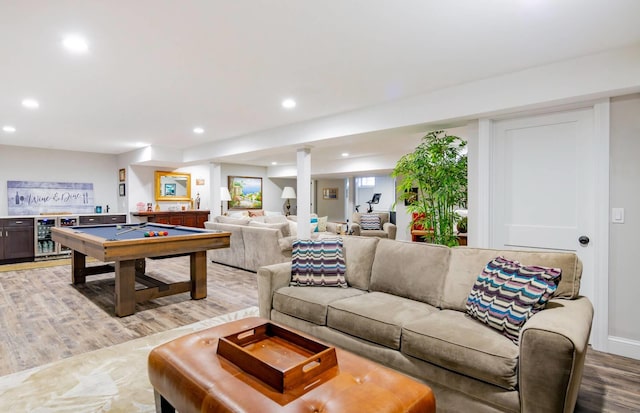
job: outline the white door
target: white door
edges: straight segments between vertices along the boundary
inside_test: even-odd
[[[594,267],[597,248],[607,248],[600,240],[594,239],[595,227],[597,222],[595,189],[597,156],[593,108],[496,121],[493,130],[490,177],[491,190],[490,243],[493,248],[555,250],[576,252],[584,266],[580,292],[594,301]]]

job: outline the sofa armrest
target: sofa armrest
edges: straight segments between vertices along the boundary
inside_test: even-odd
[[[291,263],[288,262],[260,267],[257,272],[259,312],[261,317],[268,319],[270,319],[273,293],[278,289],[289,285],[291,278]]]
[[[293,242],[298,238],[295,236],[290,236],[286,237],[283,237],[278,239],[278,243],[280,248],[282,252],[287,252],[291,253],[293,245]]]
[[[394,224],[388,222],[383,224],[383,229],[388,235],[388,239],[395,240],[396,238],[397,226]]]
[[[244,226],[243,231],[245,265],[245,269],[256,272],[260,267],[292,260],[291,259],[291,250],[283,250],[279,242],[282,237],[282,233],[279,229],[262,227]]]
[[[350,226],[350,233],[353,235],[360,236],[361,234],[361,228],[360,224],[353,222]]]
[[[552,299],[544,310],[537,313],[526,322],[520,334],[520,356],[519,381],[521,412],[553,411],[558,412],[573,412],[579,390],[593,317],[593,307],[587,297],[579,297],[574,300]]]

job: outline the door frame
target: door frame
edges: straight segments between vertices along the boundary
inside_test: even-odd
[[[493,126],[496,121],[588,108],[592,108],[594,120],[593,128],[595,147],[595,152],[599,155],[594,166],[596,179],[595,194],[608,194],[602,197],[596,197],[594,216],[594,232],[592,236],[594,251],[594,297],[591,297],[594,308],[594,316],[591,335],[591,343],[594,349],[609,352],[608,319],[609,241],[609,180],[610,102],[607,98],[594,101],[585,102],[559,107],[550,107],[545,109],[515,113],[509,115],[484,118],[478,119],[478,138],[475,147],[477,156],[475,162],[470,159],[469,171],[475,173],[475,177],[470,176],[470,190],[472,181],[476,182],[475,188],[469,192],[470,239],[469,246],[488,248],[492,245],[491,230],[493,225],[490,212],[492,208],[492,161],[495,142]]]

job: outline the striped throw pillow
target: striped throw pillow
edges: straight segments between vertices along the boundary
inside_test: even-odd
[[[360,218],[360,223],[361,229],[366,230],[380,230],[381,228],[380,220],[380,216],[376,214],[363,214]]]
[[[516,261],[511,261],[503,257],[497,257],[488,263],[477,279],[468,297],[466,304],[466,311],[472,317],[496,329],[518,345],[520,329],[531,316],[544,308],[556,289],[561,277],[561,269],[536,266],[525,266]]]
[[[348,287],[345,277],[346,267],[343,254],[343,243],[341,238],[331,239],[305,240],[299,239],[294,241],[292,247],[292,276],[290,285],[295,286],[314,286],[337,287]]]

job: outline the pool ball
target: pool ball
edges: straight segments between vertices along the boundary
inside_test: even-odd
[[[150,235],[150,233],[149,232],[145,232],[144,235],[144,237],[149,237]]]
[[[164,231],[163,234],[164,236],[168,236],[169,235],[168,231]]]
[[[149,233],[150,238],[151,237],[155,236],[155,232],[151,231]]]

